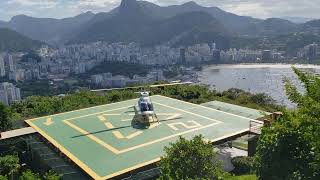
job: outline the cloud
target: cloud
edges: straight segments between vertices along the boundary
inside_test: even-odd
[[[320,12],[320,0],[211,0],[213,1],[207,0],[199,0],[202,4],[217,6],[227,11],[241,15],[245,15],[250,16],[262,18],[279,17],[287,16],[298,17],[305,17],[320,18],[320,14],[317,12]]]
[[[114,8],[120,4],[119,0],[74,0],[71,2],[69,2],[69,8],[72,8],[81,12],[86,11],[93,11],[97,12],[102,11],[108,11]]]
[[[216,6],[222,9],[239,15],[243,15],[256,17],[260,18],[279,17],[285,16],[300,17],[307,17],[320,18],[320,0],[193,0],[201,5],[206,6]],[[147,0],[161,5],[182,4],[191,0]]]
[[[320,0],[244,0],[193,0],[202,6],[217,6],[224,10],[240,15],[251,16],[260,18],[279,17],[287,16],[298,17],[307,17],[320,18]],[[39,17],[52,17],[59,18],[77,15],[82,12],[90,11],[97,12],[104,12],[109,11],[119,5],[121,0],[0,0],[1,9],[5,9],[8,11],[0,11],[0,19],[5,19],[7,20],[14,15],[23,13],[29,15]],[[147,0],[162,6],[185,3],[190,0]]]
[[[18,8],[19,7],[30,7],[47,8],[54,8],[57,4],[58,6],[58,1],[54,0],[10,0],[6,3],[9,5],[10,5],[14,6]]]

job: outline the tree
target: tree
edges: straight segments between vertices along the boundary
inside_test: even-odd
[[[12,124],[9,117],[9,111],[7,107],[0,103],[0,132],[3,131],[5,131],[11,128],[12,126]]]
[[[216,155],[211,144],[204,141],[203,136],[196,136],[191,140],[187,140],[181,136],[176,143],[172,143],[164,149],[165,155],[161,159],[160,163],[161,173],[160,179],[214,179],[221,176],[222,174],[220,163],[216,159]]]
[[[26,170],[28,171],[23,172],[21,176],[20,175],[19,180],[41,180],[40,176],[38,175],[40,174],[34,173],[30,170]]]
[[[48,172],[44,174],[43,178],[46,180],[60,180],[61,179],[61,175],[58,174],[52,170],[48,171]]]
[[[5,176],[0,175],[0,180],[7,180],[9,179]]]
[[[11,176],[12,177],[15,173],[19,171],[20,167],[19,162],[19,158],[17,156],[13,155],[6,155],[8,156],[0,157],[0,174],[3,175]]]
[[[286,111],[283,117],[269,127],[264,128],[258,142],[257,153],[255,158],[257,174],[260,179],[266,179],[270,180],[277,179],[320,179],[320,101],[320,77],[309,73],[293,68],[294,71],[303,84],[306,90],[304,94],[301,94],[295,86],[290,81],[286,80],[286,91],[289,98],[292,102],[297,103],[298,107],[295,111]]]

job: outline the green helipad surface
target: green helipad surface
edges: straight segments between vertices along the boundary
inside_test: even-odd
[[[210,102],[209,102],[201,104],[203,106],[209,107],[215,109],[230,113],[253,119],[257,119],[262,118],[268,115],[271,115],[271,113],[257,110],[255,109],[245,107],[227,103],[222,102],[218,101],[212,101]]]
[[[160,123],[154,123],[147,129],[136,129],[132,127],[131,122],[134,116],[133,105],[137,104],[137,99],[79,110],[55,115],[28,120],[26,122],[35,129],[43,136],[86,172],[94,179],[108,179],[155,162],[160,160],[160,156],[163,155],[163,148],[171,142],[176,141],[179,136],[183,136],[187,138],[191,138],[196,135],[201,134],[207,139],[211,141],[215,141],[229,137],[249,130],[249,123],[251,119],[210,108],[181,101],[161,96],[151,96]]]

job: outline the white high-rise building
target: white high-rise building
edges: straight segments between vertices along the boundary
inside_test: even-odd
[[[21,100],[21,96],[20,89],[15,87],[12,83],[5,82],[0,84],[0,102],[6,105],[9,105],[17,101],[19,101]]]
[[[3,55],[0,54],[0,77],[4,77],[6,75],[5,68],[5,64]]]
[[[216,50],[216,43],[214,41],[212,44],[212,50]]]
[[[8,96],[6,90],[0,88],[0,103],[3,103],[5,105],[9,105]]]
[[[12,55],[9,54],[8,56],[9,70],[10,71],[15,71],[16,67],[15,69],[15,63],[13,58]]]

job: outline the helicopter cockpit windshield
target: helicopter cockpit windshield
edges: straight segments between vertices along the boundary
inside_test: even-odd
[[[142,112],[151,111],[153,111],[154,110],[153,105],[150,100],[142,99],[141,98],[140,104],[140,108]]]

